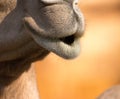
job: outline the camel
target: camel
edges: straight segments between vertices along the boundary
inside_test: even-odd
[[[114,86],[101,94],[97,99],[120,99],[120,85],[115,85],[117,86]]]
[[[76,0],[0,0],[0,99],[40,99],[40,98],[37,87],[36,80],[35,72],[33,63],[36,61],[44,59],[50,52],[52,52],[63,58],[68,59],[72,59],[78,56],[80,52],[80,46],[79,41],[80,37],[84,34],[84,19],[83,15],[78,7],[78,1]]]

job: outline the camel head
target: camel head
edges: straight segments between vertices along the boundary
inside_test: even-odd
[[[52,52],[66,59],[76,58],[79,54],[80,50],[79,38],[83,35],[84,29],[84,19],[82,14],[79,8],[78,7],[78,0],[1,0],[0,3],[0,62],[5,61],[28,58],[39,58],[42,56],[44,56],[50,52]]]

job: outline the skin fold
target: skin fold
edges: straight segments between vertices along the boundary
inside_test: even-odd
[[[31,64],[36,61],[41,60],[47,55],[51,52],[52,52],[58,55],[63,58],[68,59],[72,59],[78,56],[80,52],[80,45],[79,40],[82,35],[83,35],[84,31],[84,18],[79,8],[78,7],[78,1],[76,0],[0,0],[0,99],[39,99],[39,96],[38,91],[36,85],[36,79],[34,71],[34,66]]]

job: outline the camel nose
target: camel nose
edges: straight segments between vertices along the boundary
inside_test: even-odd
[[[62,2],[64,0],[41,0],[41,2],[43,2],[45,4],[54,4]]]

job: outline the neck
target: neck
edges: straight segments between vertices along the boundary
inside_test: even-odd
[[[13,66],[14,70],[15,71],[17,71],[13,73],[12,69],[7,65],[6,68],[9,68],[9,70],[7,69],[8,71],[1,70],[4,64],[2,62],[0,65],[1,69],[0,67],[0,99],[39,99],[39,96],[36,84],[36,79],[35,74],[34,67],[29,65],[24,66],[24,68],[25,66],[24,71],[19,71],[19,69],[18,68],[14,68],[16,66]],[[10,72],[12,73],[10,76]],[[17,66],[20,67],[22,66]],[[4,73],[7,72],[6,74]],[[9,77],[8,75],[9,73]],[[4,67],[5,69],[5,66]]]

